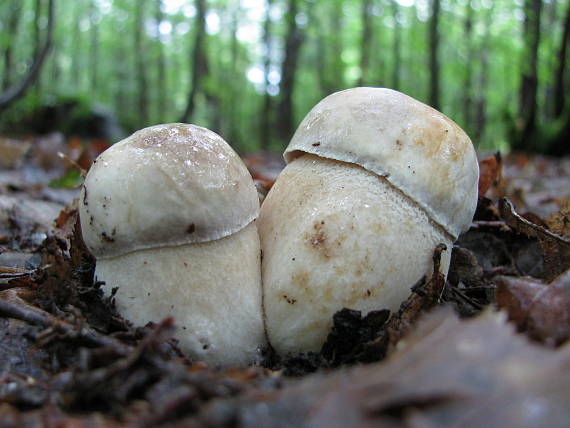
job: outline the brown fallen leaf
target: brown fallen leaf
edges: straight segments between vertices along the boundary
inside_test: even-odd
[[[0,137],[0,168],[16,168],[20,166],[24,157],[32,144],[28,141],[19,140]]]
[[[516,324],[519,330],[525,332],[533,339],[552,345],[559,345],[570,338],[570,269],[549,284],[527,277],[498,277],[495,281],[497,285],[497,302],[499,306],[507,311],[510,319]]]
[[[502,313],[486,312],[481,316],[465,321],[460,320],[449,310],[441,310],[421,319],[417,328],[398,345],[397,351],[388,361],[324,374],[312,375],[271,394],[255,394],[227,404],[225,412],[231,414],[239,427],[262,426],[268,428],[291,426],[316,428],[357,427],[481,427],[492,428],[515,427],[567,427],[570,416],[568,401],[570,390],[570,373],[567,369],[570,359],[570,346],[554,350],[531,344],[524,337],[515,334]],[[206,410],[198,422],[208,423],[211,416]],[[181,422],[176,427],[188,426]]]
[[[31,428],[50,427],[73,428],[118,428],[125,425],[114,420],[106,419],[99,413],[94,413],[90,415],[72,416],[67,414],[54,405],[47,406],[38,411],[20,412],[17,408],[5,403],[0,403],[0,419],[3,423],[2,427],[11,428]]]
[[[570,268],[570,238],[558,235],[542,226],[535,224],[519,215],[515,210],[513,204],[506,198],[502,198],[499,202],[499,210],[507,225],[520,233],[532,238],[536,238],[540,245],[542,251],[544,262],[544,270],[546,278],[550,280],[554,278]]]
[[[446,250],[445,244],[439,244],[436,248],[433,255],[433,273],[431,277],[428,281],[424,278],[412,288],[413,292],[409,298],[401,304],[399,310],[390,318],[386,329],[389,335],[389,342],[393,346],[413,328],[419,318],[439,303],[443,294],[445,285],[445,278],[440,272],[441,253]]]
[[[551,214],[546,220],[548,227],[554,232],[559,235],[570,238],[570,197],[560,206],[560,211],[556,213]]]
[[[504,192],[500,189],[500,185],[502,178],[502,158],[500,152],[498,152],[492,156],[479,161],[479,170],[480,170],[478,186],[478,193],[479,197],[483,197],[493,186],[497,187],[501,197]]]

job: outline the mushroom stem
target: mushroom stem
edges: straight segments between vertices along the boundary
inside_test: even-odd
[[[176,323],[178,339],[182,348],[189,351],[192,356],[217,364],[248,364],[256,359],[259,346],[264,343],[261,310],[261,288],[259,266],[260,247],[257,229],[253,222],[232,236],[209,242],[140,250],[118,256],[97,260],[96,279],[108,282],[103,288],[106,294],[110,294],[112,288],[119,286],[115,296],[118,311],[136,325],[144,325],[150,321],[158,322],[156,314],[173,317]],[[241,255],[228,258],[228,254]]]

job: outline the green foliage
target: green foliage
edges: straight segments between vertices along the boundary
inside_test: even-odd
[[[64,98],[79,100],[73,115],[90,114],[93,104],[103,104],[113,111],[123,128],[128,132],[154,123],[178,121],[184,109],[191,89],[192,53],[196,25],[194,1],[161,0],[161,13],[157,10],[158,0],[145,2],[143,29],[143,47],[137,52],[135,41],[137,0],[74,0],[57,2],[54,48],[42,71],[39,84],[0,118],[0,126],[4,128],[31,114],[41,106],[61,103]],[[425,102],[429,95],[428,40],[429,1],[393,0],[372,0],[370,12],[372,16],[371,39],[365,53],[361,45],[363,27],[362,0],[300,0],[297,21],[304,38],[297,69],[293,100],[295,122],[299,122],[311,107],[330,92],[358,85],[362,72],[360,68],[362,55],[368,55],[368,71],[364,85],[392,87],[397,83],[398,89]],[[478,146],[486,150],[508,148],[510,122],[504,119],[517,116],[521,70],[524,65],[523,2],[519,0],[442,0],[440,29],[441,109],[469,132]],[[265,95],[264,79],[272,72],[270,89],[274,108],[280,96],[276,91],[287,28],[285,20],[288,0],[273,0],[271,30],[272,53],[270,70],[265,70],[263,35],[266,0],[209,0],[206,45],[209,67],[198,98],[192,122],[211,128],[225,137],[240,151],[256,150],[262,146],[260,129]],[[0,77],[8,71],[15,81],[26,73],[38,44],[38,34],[45,26],[45,2],[41,0],[5,0],[0,6]],[[539,62],[539,117],[544,118],[550,114],[553,83],[565,9],[563,1],[544,0]],[[140,89],[136,82],[137,57],[146,63],[149,122],[141,121],[138,103]],[[11,35],[6,24],[15,4],[21,4],[18,31]],[[473,27],[468,40],[464,24],[470,6],[472,10]],[[3,53],[11,46],[13,51],[13,68],[8,70]],[[398,30],[400,35],[400,62],[396,61],[394,44]],[[466,117],[466,99],[472,102],[471,117]],[[281,151],[283,142],[274,141],[271,147]],[[272,112],[274,122],[280,118]],[[40,15],[35,14],[39,3]],[[466,88],[467,78],[472,85]]]
[[[82,184],[84,180],[79,169],[73,169],[68,172],[63,176],[57,179],[52,180],[49,184],[49,187],[56,188],[71,189],[78,188]]]

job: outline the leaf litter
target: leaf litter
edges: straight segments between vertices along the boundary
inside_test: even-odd
[[[393,315],[381,308],[366,314],[346,308],[334,314],[332,330],[321,352],[277,357],[269,348],[261,365],[220,369],[181,353],[171,335],[177,321],[169,318],[141,327],[133,326],[116,312],[112,298],[105,298],[93,277],[95,263],[81,240],[76,210],[66,197],[53,197],[61,190],[77,195],[77,189],[58,189],[49,196],[46,185],[56,178],[47,171],[38,185],[38,173],[29,181],[19,172],[46,162],[44,149],[36,160],[33,143],[17,170],[4,169],[0,175],[0,202],[15,198],[37,207],[20,212],[2,210],[0,229],[0,425],[8,427],[61,426],[77,427],[230,426],[304,427],[367,426],[566,426],[570,416],[569,346],[570,304],[568,237],[569,160],[493,156],[481,161],[480,201],[471,229],[460,237],[453,250],[450,271],[446,282],[435,267],[433,276],[410,285],[410,296]],[[267,192],[281,164],[266,162],[261,154],[250,159],[261,195]],[[88,165],[85,149],[67,155]],[[59,215],[49,212],[41,205],[46,202],[57,204]],[[438,266],[441,247],[434,249],[434,266]],[[553,189],[535,187],[535,183],[554,183]],[[59,176],[69,174],[69,168],[62,168]]]

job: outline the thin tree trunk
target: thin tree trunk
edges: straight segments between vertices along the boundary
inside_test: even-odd
[[[239,96],[243,78],[238,71],[238,67],[240,60],[239,41],[237,37],[237,33],[239,28],[239,2],[231,2],[232,8],[230,31],[230,63],[231,65],[229,77],[229,83],[230,97],[225,97],[226,117],[228,117],[229,136],[231,143],[240,141],[239,126],[242,108],[240,103],[235,103],[235,99]]]
[[[281,140],[284,144],[290,138],[294,128],[293,101],[293,93],[300,49],[304,39],[304,35],[298,26],[296,19],[298,11],[298,0],[289,0],[286,18],[287,31],[286,33],[284,57],[281,68],[280,99],[277,109],[277,120],[276,129]]]
[[[73,27],[72,32],[73,36],[72,55],[72,61],[71,78],[74,90],[79,93],[80,89],[80,80],[81,60],[82,56],[80,22],[82,13],[81,0],[76,0],[72,3],[75,9],[73,17]]]
[[[440,0],[432,0],[431,15],[429,26],[429,63],[430,77],[429,104],[436,109],[440,109],[440,94],[439,49],[439,32],[440,4]]]
[[[554,117],[558,118],[564,113],[566,88],[564,80],[566,73],[566,67],[568,52],[568,46],[570,39],[570,3],[567,7],[562,38],[560,45],[558,56],[558,65],[556,68],[556,72],[554,80],[555,84],[554,89]]]
[[[202,80],[203,76],[207,74],[208,67],[205,47],[206,11],[207,7],[206,0],[195,0],[196,12],[197,10],[195,37],[192,56],[192,71],[191,88],[189,92],[187,104],[180,122],[187,122],[191,120],[195,107],[195,100],[196,96],[201,89]]]
[[[541,120],[544,121],[552,120],[554,117],[554,108],[555,100],[554,87],[556,83],[556,70],[558,62],[558,59],[553,53],[542,61],[547,70],[553,70],[552,76],[552,80],[548,79],[543,83],[542,100],[540,103],[543,106],[541,110]],[[546,28],[553,32],[554,28],[558,26],[557,17],[558,6],[561,2],[554,1],[550,2],[547,1],[543,7],[542,16],[543,14],[542,32],[546,26]],[[553,37],[546,37],[544,50],[554,53],[557,49],[557,45]]]
[[[361,74],[358,82],[358,86],[363,86],[367,84],[369,80],[370,48],[373,37],[372,14],[372,0],[362,0],[361,16],[362,26],[360,54],[360,66]]]
[[[273,108],[272,98],[269,92],[269,76],[271,64],[271,60],[273,52],[271,40],[271,28],[272,26],[270,12],[273,2],[272,0],[266,0],[265,5],[266,11],[263,29],[263,43],[265,47],[264,60],[264,100],[261,115],[261,148],[265,150],[269,149],[272,140],[271,129],[272,108]]]
[[[317,65],[316,70],[318,74],[318,81],[323,96],[329,95],[343,87],[344,65],[342,58],[343,45],[341,36],[343,23],[342,4],[339,0],[330,0],[329,3],[322,3],[320,4],[332,7],[332,12],[325,10],[326,13],[322,13],[310,18],[316,19],[318,27],[327,29],[324,31],[319,31],[317,38]]]
[[[486,108],[489,68],[490,40],[491,29],[493,13],[493,6],[487,12],[485,20],[485,30],[483,39],[480,50],[480,60],[481,66],[479,74],[479,86],[477,91],[476,106],[476,125],[474,128],[472,137],[474,142],[476,145],[480,143],[485,131],[487,120],[487,112]]]
[[[38,78],[43,64],[49,53],[52,44],[54,21],[55,21],[54,4],[55,0],[49,0],[48,7],[48,12],[47,33],[43,47],[34,60],[27,74],[22,80],[21,82],[14,84],[0,95],[0,112],[7,108],[12,103],[25,94],[25,93]]]
[[[463,87],[463,119],[467,130],[470,131],[473,127],[473,100],[472,96],[473,88],[473,79],[472,68],[474,64],[473,33],[473,25],[474,11],[470,1],[468,1],[466,7],[466,16],[464,26],[464,43],[466,46],[467,51],[465,65],[465,79]]]
[[[155,13],[157,41],[157,62],[156,103],[157,109],[156,116],[157,122],[163,122],[164,117],[168,117],[167,104],[167,90],[166,61],[164,49],[161,39],[160,29],[160,25],[164,18],[162,8],[163,0],[156,0],[156,8]]]
[[[525,54],[523,58],[523,69],[521,78],[520,93],[519,116],[522,125],[520,129],[516,144],[517,148],[522,148],[528,140],[527,136],[533,133],[536,127],[538,76],[537,72],[538,60],[538,50],[540,38],[540,21],[542,5],[542,0],[525,0],[525,14],[523,32],[525,50]]]
[[[144,42],[143,40],[144,34],[145,6],[147,1],[143,0],[138,0],[136,3],[135,16],[135,62],[137,87],[138,109],[139,115],[136,122],[143,125],[147,125],[149,121],[148,83],[147,72],[147,66]]]
[[[401,60],[401,33],[400,14],[400,10],[398,2],[396,0],[392,0],[391,4],[392,4],[394,24],[393,54],[394,60],[393,68],[392,73],[392,83],[393,89],[399,90],[400,86]]]
[[[16,44],[15,42],[22,9],[22,2],[19,0],[13,0],[10,6],[10,11],[7,24],[7,32],[10,40],[4,52],[4,74],[2,84],[2,89],[7,90],[12,83],[13,71],[14,67],[13,60],[13,49]]]
[[[97,21],[99,12],[97,7],[96,0],[91,0],[89,11],[90,29],[90,66],[89,66],[91,75],[90,82],[90,87],[93,92],[97,91],[99,87],[99,25]]]
[[[332,53],[331,57],[332,61],[330,65],[332,72],[332,78],[329,85],[329,93],[344,88],[344,62],[342,59],[342,54],[344,49],[342,36],[344,24],[343,1],[337,1],[333,11],[331,23],[330,32],[332,35]]]
[[[41,35],[41,26],[40,24],[42,12],[42,8],[43,0],[36,0],[34,7],[34,56],[40,51],[42,46]]]
[[[114,102],[116,110],[122,123],[127,123],[129,128],[133,128],[132,118],[130,112],[133,110],[128,108],[129,104],[127,89],[130,85],[130,79],[128,78],[127,65],[126,59],[127,55],[124,43],[120,40],[114,47],[115,51],[115,58],[114,62],[115,66],[115,100]]]
[[[317,46],[316,59],[316,65],[315,70],[317,74],[317,78],[319,85],[320,90],[322,95],[325,96],[331,93],[331,89],[328,83],[327,73],[328,67],[326,59],[326,45],[322,32],[318,33],[316,42]]]
[[[52,48],[48,62],[51,62],[51,68],[50,73],[43,72],[44,77],[43,80],[49,79],[48,80],[46,88],[51,95],[58,95],[59,93],[60,83],[62,74],[62,70],[60,60],[60,52],[64,52],[63,39],[59,35],[60,31],[58,26],[55,26],[53,30],[53,37]]]
[[[34,56],[37,56],[40,51],[42,47],[41,32],[41,27],[40,23],[42,15],[42,5],[44,4],[44,0],[35,0],[34,11]],[[42,79],[38,78],[32,90],[38,97],[42,91]]]
[[[54,40],[50,58],[51,64],[51,73],[48,73],[48,78],[50,79],[50,82],[46,89],[52,94],[58,95],[59,91],[61,75],[61,69],[58,55],[60,50],[58,38],[54,34]]]

